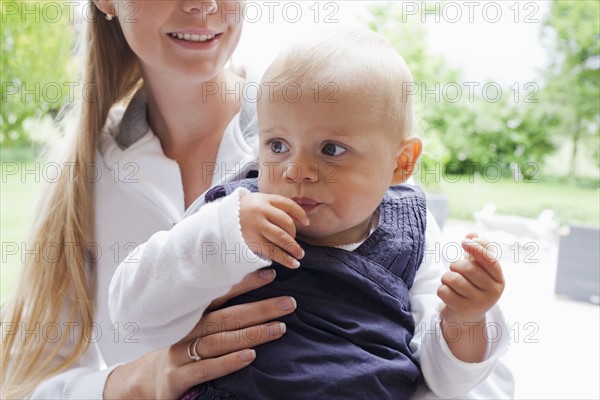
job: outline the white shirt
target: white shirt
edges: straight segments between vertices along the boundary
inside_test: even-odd
[[[117,267],[132,250],[146,241],[172,245],[178,241],[168,239],[175,231],[190,229],[187,221],[202,217],[211,218],[198,226],[204,232],[195,236],[210,239],[213,234],[215,241],[228,240],[227,234],[242,235],[235,214],[217,210],[219,204],[209,204],[190,216],[202,204],[193,204],[188,211],[184,210],[183,186],[178,164],[164,155],[159,141],[149,128],[144,135],[123,151],[112,138],[123,115],[123,108],[115,108],[110,114],[106,129],[102,131],[95,160],[98,179],[95,183],[96,247],[99,256],[89,267],[96,280],[96,306],[93,326],[83,328],[90,343],[86,352],[70,370],[51,378],[38,386],[31,398],[53,398],[74,399],[101,398],[107,375],[117,366],[140,357],[160,344],[169,345],[177,340],[160,342],[160,337],[181,338],[200,320],[206,300],[193,304],[188,296],[177,296],[193,306],[189,309],[178,309],[174,328],[166,329],[159,323],[166,316],[155,308],[162,298],[150,293],[170,293],[173,285],[196,281],[185,275],[191,269],[165,271],[149,268],[146,275],[135,281],[150,283],[153,290],[144,289],[124,291],[122,301],[143,311],[143,315],[159,321],[156,331],[147,330],[141,336],[137,324],[155,323],[150,319],[112,322],[108,310],[109,284]],[[454,391],[459,393],[481,381],[491,372],[509,343],[508,328],[498,308],[494,307],[487,315],[488,322],[498,323],[504,333],[498,342],[492,343],[488,359],[482,363],[468,364],[454,358],[444,342],[439,329],[437,308],[440,302],[435,294],[445,266],[436,260],[433,250],[442,237],[433,219],[428,217],[426,256],[411,290],[410,297],[417,330],[410,349],[419,356],[424,375],[439,375],[439,370],[456,371],[452,376],[439,382],[428,382],[430,389],[446,397]],[[256,161],[256,152],[245,140],[239,126],[239,113],[226,128],[217,157],[218,172],[213,176],[212,185],[243,176],[243,167]],[[502,369],[496,380],[484,382],[479,393],[475,390],[468,394],[510,398],[512,394],[512,378]],[[210,298],[226,291],[233,282],[248,271],[231,263],[231,274],[223,285],[206,292]],[[434,396],[425,387],[417,395],[424,398]],[[440,339],[425,341],[419,338],[435,337],[431,330],[437,330]],[[190,287],[195,297],[199,294],[198,287]],[[176,224],[171,233],[165,233]],[[255,264],[247,269],[257,269]]]

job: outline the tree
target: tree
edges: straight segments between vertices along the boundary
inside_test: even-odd
[[[557,132],[566,134],[570,137],[572,152],[569,164],[569,176],[573,177],[576,173],[575,163],[578,156],[578,150],[581,140],[592,137],[597,147],[600,133],[600,1],[552,1],[550,12],[545,22],[545,39],[550,43],[548,47],[551,54],[552,64],[546,75],[547,86],[542,93],[543,99],[561,119]],[[598,150],[596,147],[595,158]]]
[[[68,64],[73,46],[73,30],[70,25],[72,14],[65,3],[55,2],[49,8],[46,3],[9,0],[2,0],[0,12],[2,27],[0,33],[1,82],[0,143],[5,147],[26,145],[30,143],[29,133],[24,130],[24,122],[31,118],[38,118],[50,112],[56,113],[61,107],[69,92],[69,78],[73,74],[69,71]]]
[[[394,4],[388,3],[370,6],[368,18],[365,22],[368,28],[386,38],[398,51],[407,62],[411,70],[416,88],[421,90],[441,82],[453,82],[458,81],[460,72],[451,68],[441,56],[429,54],[427,50],[427,32],[423,25],[415,19],[406,17],[402,12],[401,8]],[[461,115],[456,104],[437,101],[428,101],[418,94],[413,97],[416,119],[415,128],[416,133],[421,136],[425,143],[424,153],[420,161],[422,169],[432,170],[451,161],[451,157],[444,143],[443,136],[447,133],[446,126],[446,119],[436,119],[440,115]]]
[[[461,173],[485,172],[492,163],[503,171],[511,171],[508,167],[513,163],[518,163],[524,176],[535,175],[545,156],[554,150],[554,145],[547,133],[547,127],[557,124],[557,119],[547,110],[541,108],[539,103],[513,104],[504,97],[495,102],[478,95],[471,97],[465,93],[468,89],[462,89],[464,94],[457,96],[422,96],[423,90],[414,96],[416,113],[422,128],[418,133],[425,138],[425,151],[421,167],[430,170],[439,170],[440,165],[446,172]],[[427,33],[420,19],[410,18],[402,14],[401,8],[394,4],[372,6],[367,26],[384,37],[395,46],[410,66],[417,87],[435,92],[443,91],[443,87],[461,87],[461,70],[450,68],[442,56],[427,53]],[[456,97],[455,102],[448,97]]]

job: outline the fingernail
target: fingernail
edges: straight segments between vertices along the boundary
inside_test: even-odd
[[[463,242],[466,245],[477,246],[481,246],[480,242],[476,240],[472,239],[464,239]]]
[[[274,324],[273,324],[268,327],[270,336],[276,336],[285,334],[286,330],[286,326],[285,323],[276,323]]]
[[[256,354],[255,350],[251,349],[252,350],[246,350],[241,353],[240,353],[239,357],[241,361],[246,362],[254,360],[256,358]]]
[[[293,267],[296,269],[300,267],[300,262],[298,260],[294,259],[293,258],[292,263]]]
[[[279,308],[285,311],[287,311],[295,309],[297,305],[295,299],[291,297],[287,297],[280,300],[279,300],[277,304]]]
[[[259,273],[259,277],[264,280],[269,281],[275,278],[276,272],[274,269],[264,269],[266,270],[261,270]]]

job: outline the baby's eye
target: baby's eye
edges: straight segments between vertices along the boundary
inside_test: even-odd
[[[290,150],[288,146],[283,142],[279,140],[273,140],[270,144],[271,151],[278,154],[287,152]]]
[[[340,145],[333,143],[328,143],[323,146],[322,150],[322,153],[328,156],[338,156],[347,151],[348,150],[344,147]]]

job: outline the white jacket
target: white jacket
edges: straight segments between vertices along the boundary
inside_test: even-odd
[[[139,99],[128,108],[125,118],[123,108],[113,108],[100,138],[96,155],[96,175],[95,190],[97,259],[88,266],[96,281],[96,308],[93,326],[83,328],[90,343],[86,352],[73,368],[42,383],[33,394],[32,398],[90,399],[101,398],[107,375],[117,366],[135,359],[155,348],[162,335],[169,338],[161,343],[167,346],[188,333],[200,318],[207,300],[193,304],[188,296],[177,311],[177,319],[168,330],[158,325],[155,334],[139,335],[137,321],[111,322],[108,310],[109,285],[118,266],[130,252],[151,238],[156,243],[168,243],[168,236],[179,229],[189,229],[186,221],[197,217],[201,231],[194,237],[221,243],[237,239],[226,235],[241,235],[238,216],[234,213],[223,213],[223,202],[207,205],[180,224],[183,219],[198,209],[202,202],[195,203],[185,211],[181,176],[177,163],[164,155],[160,142],[146,124],[144,99]],[[410,348],[418,354],[425,376],[443,376],[440,371],[457,371],[445,379],[428,383],[432,391],[447,396],[452,393],[460,393],[485,379],[491,372],[510,342],[507,324],[497,306],[488,313],[488,323],[498,324],[501,333],[499,340],[491,345],[488,360],[477,364],[467,364],[455,358],[450,352],[439,331],[439,300],[435,294],[445,266],[436,259],[435,244],[440,242],[441,236],[433,219],[428,217],[427,232],[427,253],[411,290],[411,301],[417,332]],[[211,187],[226,180],[244,178],[246,169],[256,161],[254,146],[256,127],[251,113],[244,113],[244,104],[241,113],[236,115],[225,130],[218,154]],[[144,315],[156,315],[158,320],[164,319],[169,310],[157,308],[162,298],[148,294],[170,292],[172,284],[199,280],[185,276],[185,270],[162,270],[158,268],[142,281],[153,285],[151,290],[130,291],[123,300],[135,307],[148,310]],[[231,266],[226,274],[219,273],[203,283],[208,299],[224,293],[247,272],[269,263]],[[488,379],[474,391],[468,397],[512,397],[512,377],[501,364],[493,373],[494,379]],[[436,397],[424,387],[418,391],[418,397],[429,398]],[[172,233],[165,233],[177,224]],[[61,321],[66,327],[69,321]],[[194,288],[196,295],[201,289]]]

